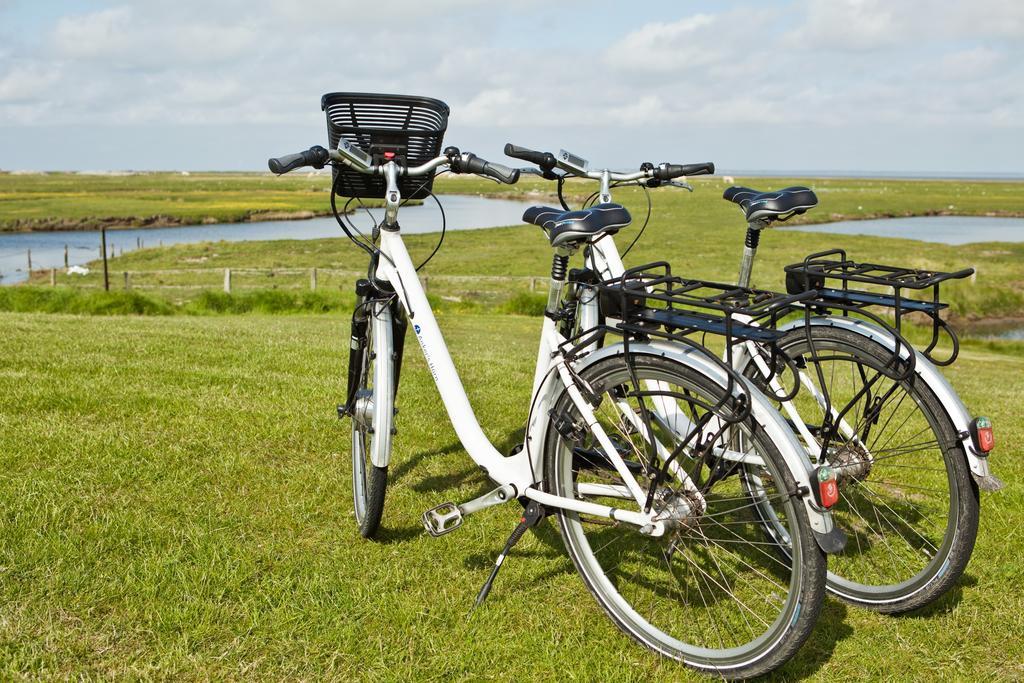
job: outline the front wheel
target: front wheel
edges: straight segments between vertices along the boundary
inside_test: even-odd
[[[615,625],[646,647],[698,670],[729,678],[750,677],[770,672],[790,659],[810,634],[824,599],[825,556],[813,538],[798,488],[777,447],[751,418],[727,427],[706,413],[725,393],[721,385],[691,368],[661,357],[637,355],[628,362],[619,356],[600,361],[581,373],[598,400],[595,416],[647,495],[653,485],[654,508],[668,520],[669,530],[663,537],[650,537],[633,525],[565,510],[558,513],[564,544],[585,583]],[[567,432],[563,425],[580,421],[576,407],[564,392],[553,412],[562,428],[550,427],[544,448],[546,488],[557,495],[629,510],[641,510],[625,482],[596,443],[592,431]],[[698,490],[696,495],[678,474],[665,481],[651,480],[644,414],[651,415],[654,437],[672,449],[687,424],[702,433],[697,447],[686,447],[678,461]],[[760,462],[760,497],[771,500],[793,551],[783,559],[760,534],[753,499],[742,488],[738,474],[742,462]],[[662,414],[673,413],[673,425],[660,424],[652,405]],[[718,408],[714,415],[733,416],[727,408]]]
[[[354,511],[361,535],[366,538],[374,537],[382,518],[387,480],[394,412],[394,372],[391,313],[386,302],[370,299],[364,299],[359,302],[353,321],[352,352],[350,356],[350,373],[354,372],[357,380],[350,408],[352,423],[352,480]],[[357,327],[362,328],[362,335],[355,332]]]

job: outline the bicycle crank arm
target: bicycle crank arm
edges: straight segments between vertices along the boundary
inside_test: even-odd
[[[464,517],[483,509],[508,502],[516,498],[516,490],[513,485],[508,484],[497,488],[479,497],[459,505],[452,502],[445,502],[430,509],[423,513],[422,521],[426,530],[431,536],[438,537],[456,530],[462,525]]]

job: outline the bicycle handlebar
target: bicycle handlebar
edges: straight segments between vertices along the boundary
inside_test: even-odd
[[[323,168],[330,158],[328,150],[318,144],[305,151],[286,155],[281,157],[268,159],[268,166],[271,172],[280,175],[304,166],[311,166],[318,169]]]
[[[657,181],[667,181],[677,177],[709,174],[713,174],[715,170],[714,162],[704,162],[684,165],[663,163],[656,167],[649,164],[642,165],[639,171],[624,173],[605,170],[587,171],[585,175],[580,175],[576,170],[562,169],[568,174],[597,180],[601,180],[604,174],[608,173],[609,179],[613,181],[627,181],[651,178]],[[544,178],[553,179],[558,177],[551,172],[559,163],[555,155],[549,152],[541,152],[507,143],[504,149],[505,155],[532,163],[539,167]]]
[[[500,164],[489,162],[471,153],[466,153],[458,157],[459,161],[451,165],[453,172],[465,172],[488,176],[506,184],[513,184],[517,182],[520,174],[519,170],[510,168]]]
[[[504,148],[504,153],[508,156],[532,163],[536,165],[545,171],[550,171],[557,165],[557,161],[554,155],[549,152],[540,152],[517,146],[511,143],[507,143]]]
[[[369,156],[361,150],[349,147],[347,155],[336,149],[328,150],[318,145],[305,151],[269,159],[268,166],[273,173],[280,175],[304,166],[322,168],[330,161],[341,163],[358,172],[373,175],[385,175],[386,164],[369,164]],[[453,173],[470,173],[487,176],[505,184],[513,184],[517,182],[520,174],[519,170],[488,161],[471,153],[460,153],[457,148],[449,147],[443,154],[417,167],[397,166],[398,174],[405,176],[423,176],[444,165],[448,165]]]
[[[654,178],[660,180],[669,180],[677,177],[713,174],[715,170],[715,166],[713,162],[706,162],[702,163],[697,163],[680,165],[663,163],[654,169],[653,174]]]

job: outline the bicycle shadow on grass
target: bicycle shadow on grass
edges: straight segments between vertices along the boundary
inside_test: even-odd
[[[455,442],[440,449],[435,449],[425,450],[414,453],[408,457],[403,457],[399,456],[397,465],[393,462],[389,470],[389,482],[398,482],[404,479],[428,457],[446,455],[464,450],[461,442]]]
[[[494,489],[495,484],[488,479],[476,465],[471,462],[467,466],[440,474],[416,478],[408,487],[418,493],[442,494],[449,492],[448,499],[459,503],[479,497]],[[389,469],[389,485],[399,482],[411,476],[413,471],[428,458],[465,452],[461,442],[455,441],[442,448],[418,451]],[[381,543],[400,543],[412,540],[424,534],[425,530],[421,524],[393,528],[381,527],[373,540]],[[495,444],[499,452],[507,452],[512,446],[521,441],[524,430],[520,429],[507,435],[503,441]],[[469,492],[455,492],[476,482],[476,486]]]
[[[488,486],[492,484],[468,456],[462,443],[457,440],[439,449],[424,450],[414,453],[407,458],[402,458],[398,464],[391,467],[389,474],[390,481],[397,482],[403,480],[427,458],[462,453],[470,465],[459,471],[451,471],[439,475],[424,477],[410,487],[417,492],[434,492],[452,488],[458,488],[475,474],[480,474],[483,482]],[[501,441],[494,442],[495,448],[501,453],[507,453],[515,446],[522,443],[525,429],[521,428],[508,433]],[[478,495],[485,493],[493,488],[492,486]]]

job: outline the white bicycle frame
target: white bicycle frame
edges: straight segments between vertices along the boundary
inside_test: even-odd
[[[354,162],[340,150],[331,150],[332,158],[362,172],[378,172],[387,179],[385,223],[381,226],[376,278],[390,284],[408,317],[456,434],[472,460],[500,487],[496,491],[458,507],[465,514],[522,496],[548,507],[564,509],[635,525],[645,534],[661,537],[668,527],[653,508],[648,512],[622,509],[547,493],[536,485],[542,481],[543,448],[549,427],[548,413],[564,389],[613,466],[625,482],[625,490],[594,486],[592,491],[582,487],[580,493],[633,499],[642,511],[648,498],[598,421],[574,378],[575,372],[612,355],[624,353],[622,344],[615,344],[583,358],[571,370],[559,348],[565,341],[551,318],[544,318],[533,385],[534,402],[521,451],[508,456],[502,455],[487,438],[477,420],[400,233],[397,216],[401,198],[396,181],[401,169],[393,161],[373,170]],[[744,389],[755,397],[756,417],[774,438],[803,494],[812,528],[819,540],[836,530],[829,513],[817,506],[810,494],[814,469],[777,413],[752,386]],[[644,353],[669,358],[696,368],[727,385],[722,369],[689,350],[658,344],[630,344],[630,353]],[[404,171],[410,175],[422,175],[446,163],[444,156],[420,167]],[[386,327],[378,318],[388,307],[372,307],[374,330]],[[687,488],[697,490],[681,467],[672,470]],[[383,376],[376,381],[391,381]],[[563,284],[552,280],[553,287]],[[388,462],[374,462],[385,467]]]
[[[936,366],[917,350],[908,349],[906,343],[900,343],[890,331],[862,320],[836,316],[816,316],[810,319],[810,325],[836,327],[853,332],[878,343],[893,352],[899,352],[901,359],[907,360],[912,351],[915,355],[916,381],[923,381],[935,395],[954,426],[972,472],[977,479],[983,480],[991,476],[987,458],[976,450],[970,435],[971,416],[958,395]],[[621,276],[626,270],[613,237],[608,234],[591,245],[592,258],[599,277],[603,280]],[[782,408],[797,430],[809,458],[816,463],[821,449],[791,400],[782,403]],[[734,347],[733,368],[741,372],[752,359],[764,376],[770,375],[763,353],[753,341],[746,341]],[[826,407],[826,401],[807,374],[801,370],[799,377],[801,385],[811,394],[822,409]],[[598,315],[596,301],[582,301],[581,321],[585,324],[596,324]],[[858,439],[852,427],[843,418],[839,424],[840,431],[848,439]],[[805,325],[805,320],[795,320],[779,327],[782,332]],[[786,393],[776,377],[769,381],[771,389],[779,395]],[[832,418],[838,417],[839,413],[834,406],[829,406]]]

